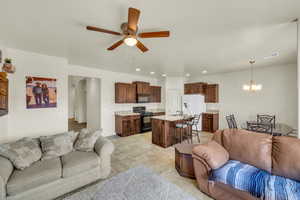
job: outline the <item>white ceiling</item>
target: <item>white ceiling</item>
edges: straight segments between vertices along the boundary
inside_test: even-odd
[[[296,24],[287,23],[300,16],[300,0],[294,0],[167,0],[41,0],[0,0],[1,9],[0,16],[0,39],[9,46],[55,56],[67,57],[70,63],[80,65],[99,68],[108,70],[149,75],[149,71],[155,71],[157,76],[165,73],[171,76],[182,76],[189,72],[192,76],[200,75],[202,70],[206,69],[210,73],[224,72],[244,69],[248,67],[248,58],[257,57],[257,67],[277,64],[296,63]],[[129,6],[141,9],[141,16],[139,24],[140,31],[171,30],[171,38],[141,39],[141,41],[151,50],[143,54],[136,48],[123,45],[113,52],[105,50],[121,37],[84,30],[86,25],[96,26],[120,32],[120,23],[127,21],[127,14]],[[279,52],[281,56],[267,60],[261,59],[274,52]],[[141,72],[134,72],[137,67],[141,68]]]

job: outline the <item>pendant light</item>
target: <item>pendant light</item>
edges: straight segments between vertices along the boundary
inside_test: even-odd
[[[253,65],[255,64],[255,60],[250,60],[249,62],[251,65],[251,75],[250,84],[244,84],[243,86],[243,90],[251,92],[254,92],[262,90],[262,85],[260,84],[256,84],[254,80],[253,79]]]

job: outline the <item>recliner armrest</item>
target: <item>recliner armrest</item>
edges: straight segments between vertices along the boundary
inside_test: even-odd
[[[209,177],[211,173],[212,170],[209,165],[204,159],[193,153],[193,160],[194,170],[195,174],[199,189],[203,192],[209,195],[210,195]]]
[[[7,159],[1,156],[0,157],[0,200],[6,200],[6,185],[14,169],[14,167],[12,163]]]
[[[194,154],[201,158],[213,169],[217,169],[225,164],[229,159],[229,154],[226,149],[221,146],[221,145],[214,141],[211,141],[205,144],[201,144],[193,148],[193,154]]]

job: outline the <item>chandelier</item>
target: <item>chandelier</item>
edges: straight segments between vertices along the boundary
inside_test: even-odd
[[[251,65],[251,75],[250,84],[244,84],[243,86],[243,90],[247,91],[254,92],[262,90],[262,85],[260,84],[256,84],[254,80],[253,79],[253,65],[255,62],[255,60],[250,60],[249,62]]]

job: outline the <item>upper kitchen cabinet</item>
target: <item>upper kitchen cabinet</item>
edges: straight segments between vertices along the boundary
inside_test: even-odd
[[[115,83],[115,103],[136,103],[136,86],[135,84],[125,83]]]
[[[187,94],[201,94],[205,95],[206,93],[206,85],[208,84],[200,82],[199,82],[197,83],[188,83],[184,85],[184,93]]]
[[[205,102],[210,103],[218,103],[219,101],[219,85],[217,84],[208,84],[206,89]]]
[[[151,91],[150,93],[150,83],[146,82],[138,81],[132,83],[136,85],[136,90],[137,94],[142,95],[150,95]]]
[[[161,101],[161,87],[159,86],[150,86],[150,102],[156,103],[160,103]]]
[[[205,102],[208,103],[218,103],[219,101],[219,85],[217,84],[209,84],[201,82],[197,82],[199,83],[188,83],[184,85],[184,93],[187,94],[201,94],[205,96]]]

